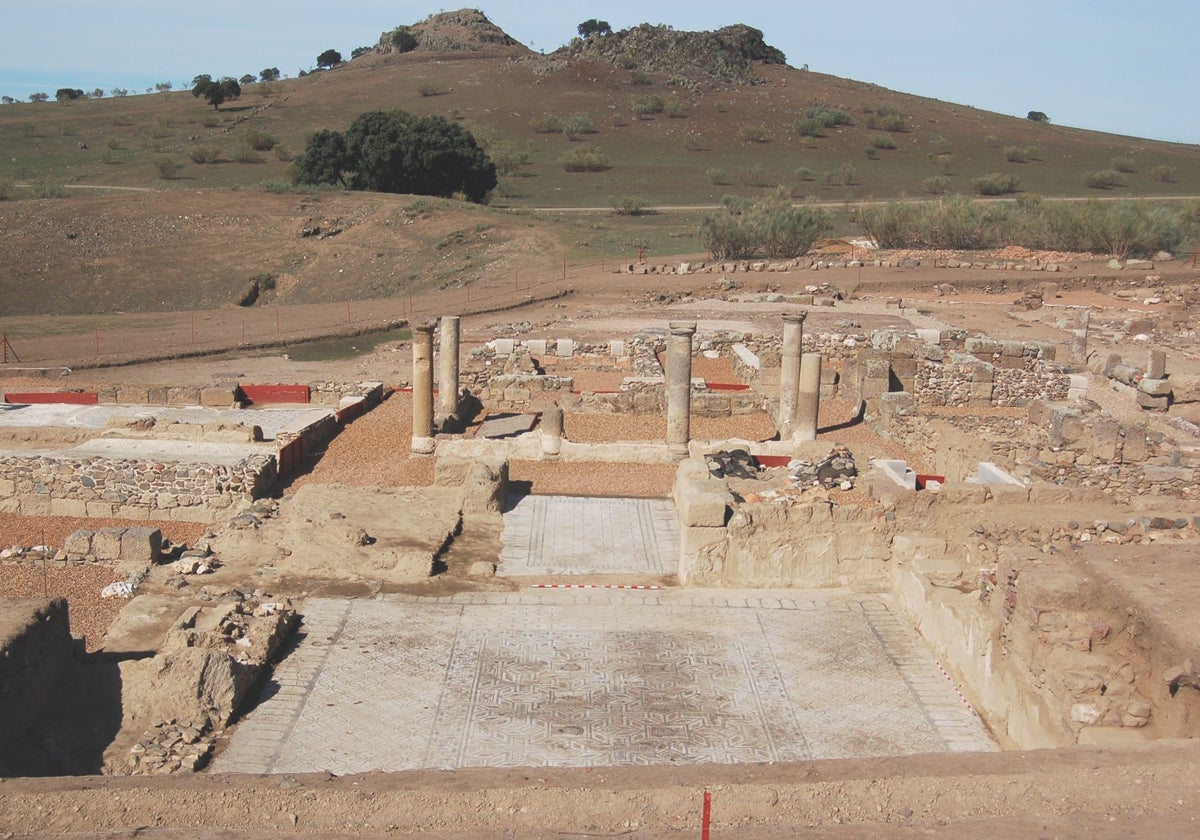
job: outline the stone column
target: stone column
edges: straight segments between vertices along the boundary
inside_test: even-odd
[[[690,437],[690,417],[692,366],[692,339],[696,330],[696,322],[670,322],[666,364],[667,414],[667,444],[671,453],[682,458],[688,457],[688,444]]]
[[[412,453],[425,455],[434,453],[435,445],[433,429],[433,387],[432,350],[434,325],[432,321],[412,325],[413,359],[413,429],[411,447]]]
[[[540,428],[541,434],[541,446],[543,458],[549,460],[556,460],[561,452],[563,432],[563,409],[557,405],[552,405],[542,412]]]
[[[796,409],[795,416],[794,441],[811,441],[816,439],[818,426],[822,358],[820,353],[804,353],[801,358]]]
[[[786,440],[792,437],[796,427],[796,415],[802,348],[803,326],[807,313],[803,311],[784,312],[779,390],[779,404],[777,420],[781,440]]]
[[[1087,364],[1087,345],[1090,322],[1090,307],[1083,307],[1080,312],[1079,328],[1073,332],[1069,344],[1069,364],[1076,369],[1084,369]]]
[[[459,384],[459,354],[460,320],[459,316],[443,316],[440,321],[440,343],[438,413],[444,426],[447,421],[452,422],[458,418]]]

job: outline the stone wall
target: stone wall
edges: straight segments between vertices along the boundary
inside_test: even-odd
[[[250,455],[232,466],[197,463],[175,463],[95,457],[78,458],[46,454],[34,456],[0,456],[0,511],[32,516],[117,517],[138,520],[152,519],[209,522],[240,500],[248,500],[263,495],[276,479],[276,457],[272,454]]]
[[[964,353],[955,353],[944,361],[916,360],[915,369],[914,399],[918,405],[948,406],[1009,407],[1029,405],[1035,402],[1058,402],[1067,398],[1071,383],[1070,376],[1058,364],[1027,356],[1018,358],[1021,366],[998,366]]]

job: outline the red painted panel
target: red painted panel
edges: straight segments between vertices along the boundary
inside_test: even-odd
[[[271,404],[275,403],[306,404],[310,401],[310,391],[309,386],[296,384],[251,385],[241,384],[239,388],[248,401],[254,404]]]
[[[719,391],[745,391],[750,389],[750,385],[729,383],[710,383],[706,382],[706,386],[708,390]]]
[[[768,468],[781,467],[786,467],[791,459],[790,456],[782,455],[754,455],[753,457],[760,466]]]
[[[14,404],[60,404],[83,405],[98,405],[98,394],[94,393],[64,392],[37,392],[33,393],[6,393],[7,402]]]
[[[916,474],[916,483],[917,489],[924,490],[928,482],[935,481],[944,484],[946,480],[945,475],[920,474]]]

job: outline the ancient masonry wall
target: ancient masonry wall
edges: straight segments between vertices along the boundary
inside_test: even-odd
[[[47,599],[0,599],[0,660],[0,743],[15,746],[28,736],[30,725],[38,720],[46,706],[51,702],[71,662],[72,648],[66,599],[61,598]],[[5,751],[0,751],[0,775],[18,774],[23,768],[6,765]]]
[[[0,456],[0,512],[40,515],[171,520],[209,522],[239,501],[261,496],[276,480],[276,459],[274,454],[250,455],[232,466],[194,463],[172,463],[144,460],[127,460],[96,457],[76,458],[47,455],[32,457]]]
[[[1200,456],[1180,450],[1142,426],[1123,424],[1095,413],[1083,413],[1079,409],[1035,403],[1020,417],[957,416],[952,419],[918,414],[889,417],[889,436],[920,457],[921,461],[952,480],[962,480],[963,464],[972,467],[979,461],[993,461],[1021,478],[1070,488],[1074,498],[1084,502],[1088,497],[1100,497],[1122,502],[1144,495],[1200,499]]]

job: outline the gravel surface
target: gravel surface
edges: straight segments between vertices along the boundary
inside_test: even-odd
[[[564,417],[564,436],[571,441],[581,443],[593,443],[623,441],[664,441],[666,436],[666,421],[665,416],[566,413]],[[692,416],[691,421],[691,435],[693,439],[705,440],[724,439],[735,437],[751,440],[767,440],[775,436],[776,432],[773,422],[764,411],[732,417],[711,418]]]
[[[669,494],[678,468],[674,465],[622,464],[591,462],[551,462],[515,460],[509,462],[510,483],[530,482],[529,492],[540,495],[666,498]]]
[[[121,578],[111,566],[96,564],[78,565],[49,561],[44,566],[40,561],[0,562],[0,598],[43,597],[61,596],[67,598],[71,634],[86,637],[88,652],[101,648],[108,627],[127,602],[124,597],[101,598],[99,594],[103,587]]]
[[[433,484],[434,459],[430,457],[410,458],[412,423],[412,398],[410,394],[396,393],[375,409],[351,422],[329,444],[324,453],[316,452],[312,457],[320,458],[311,471],[296,479],[286,490],[290,494],[306,483],[329,484],[337,483],[352,486],[428,486]]]
[[[147,527],[158,528],[164,536],[174,543],[191,543],[208,530],[209,526],[201,523],[94,518],[22,516],[14,514],[0,514],[0,548],[16,546],[48,545],[57,548],[62,547],[67,536],[79,529],[96,530],[107,527]]]

